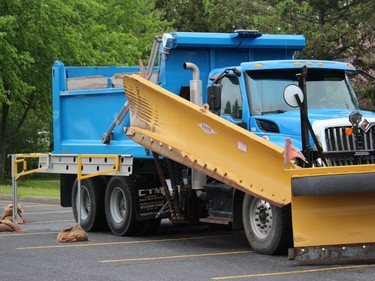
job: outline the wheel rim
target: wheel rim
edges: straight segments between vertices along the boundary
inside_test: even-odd
[[[86,188],[82,186],[81,189],[80,196],[81,202],[80,206],[81,210],[81,219],[84,220],[88,218],[91,208],[91,202],[89,194]],[[77,203],[79,204],[78,199],[78,195],[77,198]],[[79,209],[79,205],[77,206]]]
[[[110,212],[113,219],[116,223],[120,223],[124,220],[126,211],[126,204],[124,192],[122,191],[120,187],[115,187],[112,192],[110,198]]]
[[[254,198],[251,203],[250,208],[250,223],[254,234],[260,239],[265,239],[269,234],[272,228],[273,219],[271,205],[267,201],[261,200]]]

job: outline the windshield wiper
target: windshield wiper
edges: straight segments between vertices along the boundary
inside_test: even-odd
[[[278,110],[269,111],[261,112],[261,115],[271,114],[280,113],[285,113],[286,111],[287,110],[282,110],[278,109]]]

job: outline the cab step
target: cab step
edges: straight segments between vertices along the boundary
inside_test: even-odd
[[[209,217],[199,219],[200,222],[205,223],[215,224],[228,225],[234,221],[230,218],[218,217],[211,216],[207,216]]]

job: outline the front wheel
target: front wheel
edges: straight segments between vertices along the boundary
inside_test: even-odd
[[[242,210],[244,230],[250,245],[256,252],[263,254],[277,254],[286,252],[289,247],[291,247],[292,241],[292,235],[290,213],[290,207],[288,206],[281,208],[275,206],[264,200],[256,198],[246,194],[244,197]]]

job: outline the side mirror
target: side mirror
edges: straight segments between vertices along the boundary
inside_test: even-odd
[[[208,87],[207,91],[208,95],[208,101],[211,109],[215,111],[220,110],[221,108],[221,94],[222,86],[218,84],[213,84],[209,86]]]
[[[296,86],[298,85],[290,84],[292,85],[288,85],[284,90],[284,94],[283,92],[284,99],[287,104],[292,107],[299,107],[298,100],[297,102],[296,95],[297,95],[302,103],[303,103],[304,97],[303,92],[300,87]]]

